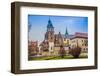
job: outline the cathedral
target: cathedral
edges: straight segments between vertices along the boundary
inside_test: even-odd
[[[55,30],[51,20],[49,19],[48,21],[47,28],[43,42],[41,43],[39,47],[40,47],[40,53],[42,56],[46,56],[57,55],[55,56],[59,55],[60,47],[61,46],[63,46],[65,51],[66,51],[66,53],[67,55],[71,47],[72,48],[73,48],[77,46],[81,47],[82,51],[83,52],[87,52],[88,50],[88,37],[87,33],[83,33],[77,32],[73,35],[68,34],[68,32],[67,27],[65,33],[66,34],[62,34],[60,31],[57,35],[55,32]]]
[[[86,53],[87,55],[88,49],[88,35],[87,33],[75,32],[76,33],[72,35],[68,33],[67,27],[66,26],[65,33],[65,34],[60,33],[62,32],[55,33],[55,29],[53,25],[51,20],[49,19],[47,24],[47,28],[46,31],[44,35],[44,39],[38,46],[38,42],[36,41],[37,42],[32,41],[28,43],[30,43],[29,46],[29,55],[32,56],[32,57],[37,55],[38,57],[38,55],[41,56],[59,56],[59,53],[61,46],[63,47],[66,53],[64,54],[69,55],[69,52],[71,48],[74,48],[78,46],[81,48],[81,52],[84,53]]]
[[[50,19],[49,18],[47,26],[47,30],[45,34],[44,41],[40,44],[42,53],[44,51],[49,53],[46,53],[52,55],[50,54],[55,55],[57,55],[59,50],[60,50],[60,46],[64,46],[64,44],[63,40],[66,34],[67,36],[68,33],[66,28],[66,32],[65,35],[61,34],[61,32],[60,32],[57,34],[55,34],[54,27]]]

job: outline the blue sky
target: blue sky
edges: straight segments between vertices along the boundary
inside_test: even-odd
[[[88,31],[88,17],[84,17],[74,16],[53,16],[39,15],[28,15],[28,22],[31,26],[30,30],[29,31],[29,40],[33,40],[41,42],[42,40],[43,42],[45,31],[46,33],[47,27],[47,26],[49,18],[51,19],[49,20],[51,20],[54,27],[55,33],[56,34],[60,32],[63,34],[65,34],[66,28],[66,26],[69,34],[74,34],[76,32],[82,32],[87,33]]]

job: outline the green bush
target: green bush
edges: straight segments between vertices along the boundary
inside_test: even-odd
[[[70,48],[69,54],[71,54],[74,58],[78,58],[81,52],[81,48],[80,47],[76,47],[71,49]]]

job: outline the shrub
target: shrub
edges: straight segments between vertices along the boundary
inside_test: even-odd
[[[81,52],[81,48],[79,47],[74,47],[76,48],[72,48],[69,52],[69,54],[71,54],[74,58],[78,58]]]

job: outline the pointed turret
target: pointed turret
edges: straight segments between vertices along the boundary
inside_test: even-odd
[[[63,45],[63,38],[61,33],[59,31],[58,37],[59,45]]]
[[[69,35],[68,34],[68,31],[66,26],[65,36]]]

